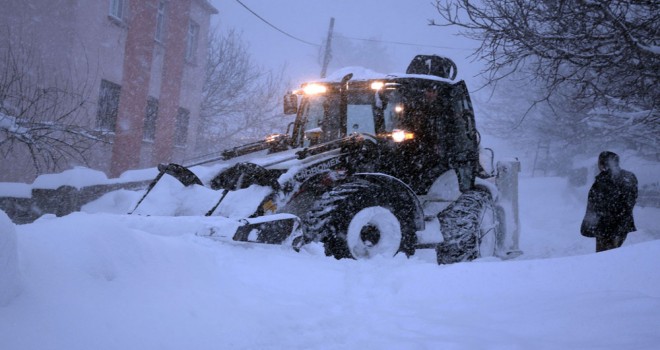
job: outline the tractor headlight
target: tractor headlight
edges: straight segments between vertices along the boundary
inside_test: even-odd
[[[371,83],[371,89],[375,90],[379,90],[383,88],[384,84],[384,82],[380,81],[376,81]]]
[[[403,130],[396,129],[392,132],[391,136],[394,142],[398,142],[396,143],[402,142],[406,140],[410,140],[414,139],[414,134]]]
[[[317,84],[308,84],[303,87],[303,92],[308,95],[312,95],[325,93],[327,91],[327,87],[325,85]]]

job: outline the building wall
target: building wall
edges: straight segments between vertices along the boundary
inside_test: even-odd
[[[119,176],[124,170],[138,168],[140,164],[140,156],[137,150],[141,149],[144,127],[144,119],[148,98],[153,50],[155,43],[154,35],[156,24],[156,10],[159,0],[143,0],[141,1],[130,1],[125,5],[126,15],[122,18],[128,31],[123,59],[123,73],[113,145],[111,162],[109,171],[111,176]],[[168,23],[174,26],[178,23],[170,16]],[[167,4],[178,4],[179,1]],[[170,51],[169,47],[166,51]]]
[[[101,81],[105,80],[122,86],[117,128],[114,132],[98,133],[106,142],[96,144],[88,158],[89,166],[115,176],[128,169],[150,167],[160,162],[183,161],[193,156],[194,134],[198,122],[210,17],[217,12],[206,0],[166,0],[165,38],[160,43],[155,40],[155,18],[159,0],[128,0],[124,20],[119,21],[109,16],[110,0],[7,0],[0,15],[0,23],[7,23],[14,41],[32,43],[41,52],[44,66],[53,75],[62,74],[72,77],[79,86],[87,86],[87,116],[79,123],[95,130],[97,126],[97,112]],[[31,181],[35,174],[31,172],[29,162],[0,162],[0,181]],[[156,137],[153,141],[142,139],[147,97],[158,99],[158,115],[156,119]],[[175,146],[173,142],[174,128],[179,107],[190,111],[187,141],[184,146]],[[193,20],[199,27],[195,60],[189,61],[183,59],[189,20]],[[17,159],[25,160],[19,155],[11,155]],[[0,29],[0,36],[6,34]]]
[[[195,150],[196,137],[200,121],[199,117],[202,97],[201,93],[197,94],[186,94],[185,91],[202,91],[205,77],[205,66],[207,58],[208,46],[208,37],[210,29],[210,16],[204,14],[209,11],[208,4],[204,1],[197,0],[192,2],[190,16],[200,27],[200,38],[193,61],[187,62],[184,68],[182,80],[182,87],[180,97],[180,102],[182,106],[190,111],[191,116],[198,116],[190,119],[187,135],[187,141],[185,147],[181,147],[175,146],[174,160],[183,164],[186,160],[196,157]]]

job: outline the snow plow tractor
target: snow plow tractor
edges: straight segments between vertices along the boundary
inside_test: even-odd
[[[414,58],[405,74],[385,75],[358,68],[346,68],[327,78],[302,84],[301,88],[284,96],[284,113],[297,115],[286,134],[271,135],[266,140],[225,151],[215,162],[248,157],[222,170],[205,185],[221,192],[219,204],[229,192],[256,186],[267,188],[254,210],[228,237],[234,241],[292,245],[295,250],[312,242],[322,242],[326,255],[338,258],[366,259],[377,255],[392,256],[398,254],[413,255],[417,249],[435,249],[438,263],[443,264],[472,260],[484,256],[511,258],[522,253],[518,250],[517,161],[501,161],[494,166],[494,151],[487,149],[480,153],[480,135],[476,129],[472,105],[465,82],[455,80],[457,69],[452,61],[442,57],[421,55]],[[160,174],[148,188],[147,194],[164,174],[172,175],[186,185],[203,184],[188,167],[173,164],[159,166]],[[215,215],[217,204],[205,214],[211,217]],[[206,236],[218,239],[218,233],[210,231]]]

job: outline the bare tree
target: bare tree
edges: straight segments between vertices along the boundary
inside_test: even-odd
[[[56,76],[51,72],[47,72],[41,63],[39,52],[24,42],[13,44],[8,34],[0,47],[0,155],[5,159],[11,154],[16,158],[28,157],[37,175],[47,171],[59,170],[72,164],[86,164],[86,153],[94,143],[99,140],[90,129],[86,128],[82,120],[87,112],[88,95],[90,90],[85,82],[76,81],[70,76]]]
[[[490,135],[499,137],[516,146],[523,157],[530,159],[534,157],[537,146],[542,145],[552,150],[543,167],[558,171],[565,170],[572,165],[567,160],[578,154],[596,154],[609,145],[622,143],[611,135],[603,135],[583,121],[592,117],[579,113],[580,107],[575,107],[575,102],[564,94],[555,94],[547,98],[549,103],[537,103],[533,109],[529,111],[529,102],[544,99],[547,92],[542,84],[529,78],[526,73],[514,73],[499,81],[496,88],[490,94],[482,93],[473,95],[479,108],[478,114],[481,130]],[[520,119],[521,115],[526,115],[523,123]]]
[[[620,138],[633,147],[652,146],[657,149],[660,121],[658,110],[660,91],[657,87],[660,73],[660,6],[657,1],[596,0],[483,0],[479,1],[461,0],[436,0],[435,5],[444,22],[440,23],[431,21],[432,25],[461,27],[464,35],[482,42],[474,57],[487,63],[485,75],[490,83],[494,84],[516,72],[529,72],[542,88],[532,102],[531,108],[543,102],[556,111],[567,107],[573,110],[571,122],[582,124],[590,132],[605,138]]]
[[[221,33],[217,28],[210,33],[208,54],[201,112],[201,120],[197,148],[199,153],[210,153],[260,138],[277,131],[281,131],[286,128],[286,121],[282,115],[280,102],[287,84],[283,81],[283,68],[278,72],[268,71],[255,64],[240,33],[232,29]]]

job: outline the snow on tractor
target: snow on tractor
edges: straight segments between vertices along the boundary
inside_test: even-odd
[[[262,141],[224,151],[216,161],[247,157],[249,161],[236,163],[217,174],[205,185],[222,192],[219,202],[205,214],[214,217],[218,205],[228,193],[255,185],[269,188],[251,215],[244,219],[229,239],[236,241],[292,245],[295,250],[311,242],[321,242],[328,257],[364,259],[377,255],[393,256],[399,253],[413,255],[417,249],[435,249],[440,264],[472,260],[483,256],[514,257],[522,253],[518,250],[517,161],[500,162],[493,168],[494,153],[489,149],[480,155],[480,135],[476,129],[472,104],[464,81],[454,81],[458,70],[451,60],[442,57],[421,55],[414,58],[405,74],[384,75],[358,68],[345,68],[328,78],[302,84],[301,88],[284,96],[284,113],[297,115],[286,134],[272,135]],[[146,195],[164,174],[172,175],[185,185],[202,185],[202,181],[186,167],[175,164],[159,165],[160,173],[147,189]],[[221,237],[212,230],[206,236],[213,238]],[[486,160],[487,168],[481,164],[480,158]]]

